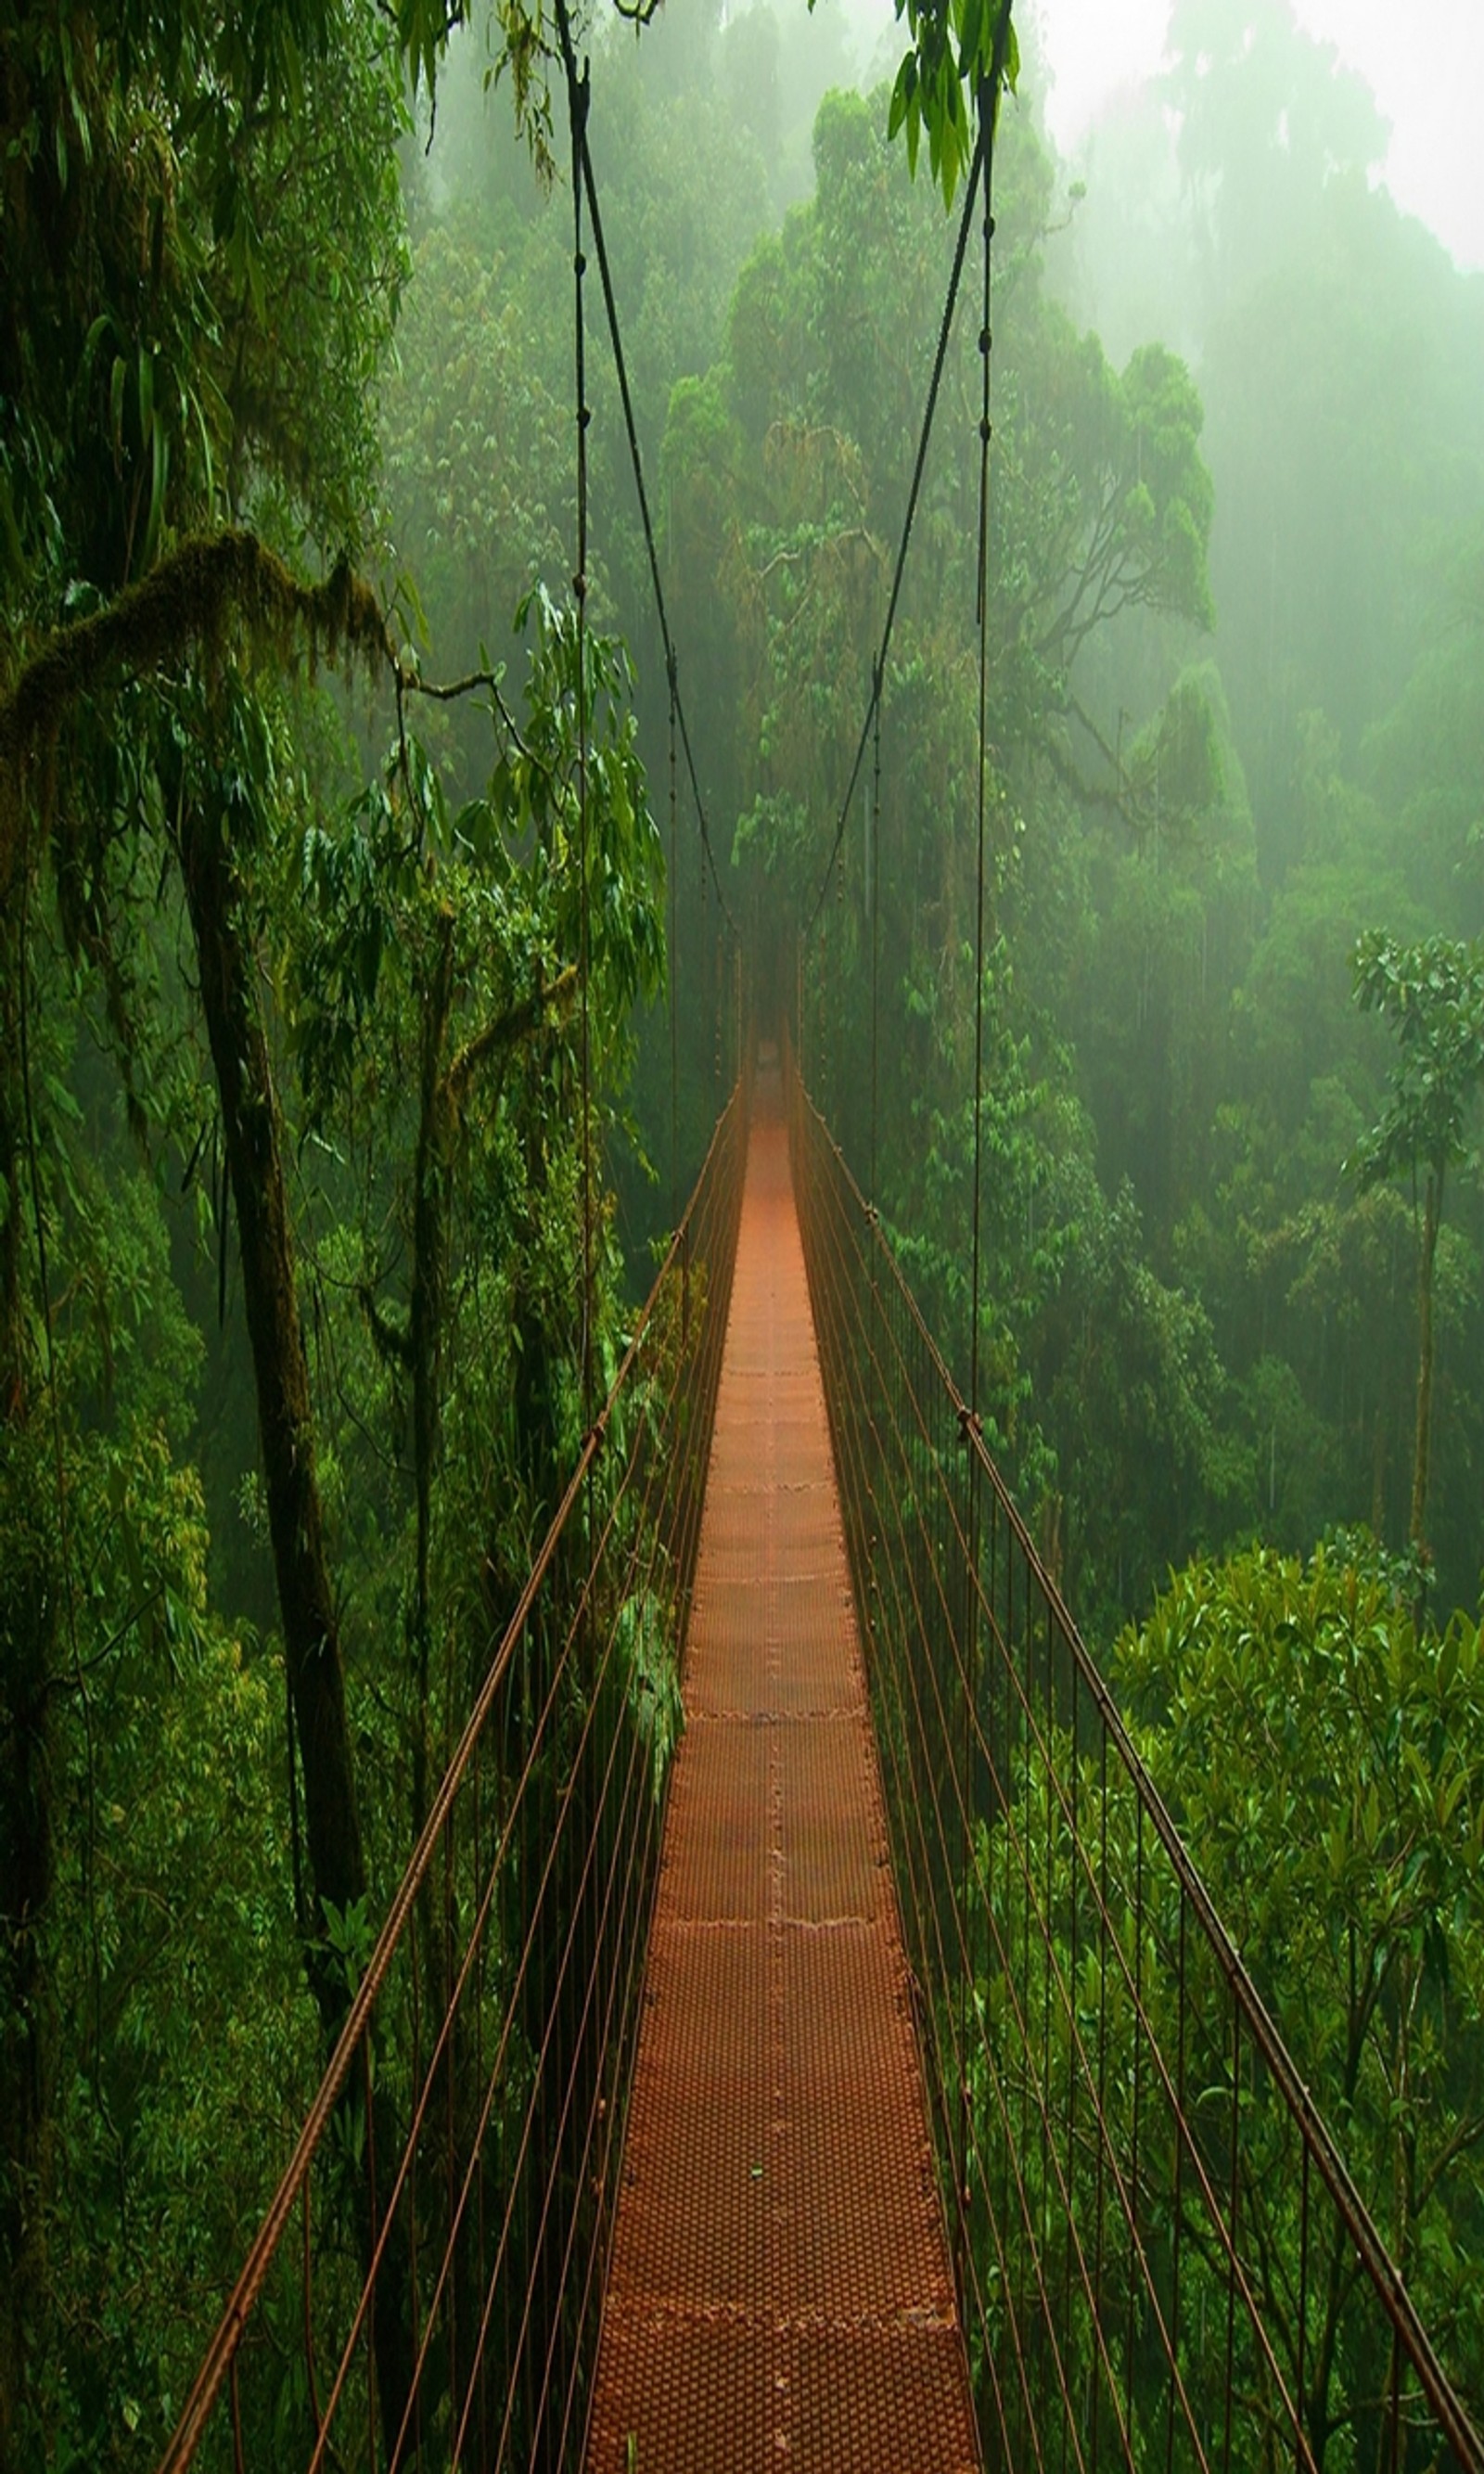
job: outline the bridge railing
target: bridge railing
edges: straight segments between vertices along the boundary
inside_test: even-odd
[[[740,1220],[748,1099],[741,1084],[719,1125],[696,1188],[502,1639],[375,1946],[355,1977],[344,2027],[293,2154],[199,2372],[161,2468],[563,2468],[580,2462],[658,1857],[669,1749],[679,1723],[679,1672]]]
[[[794,1176],[882,1758],[889,1827],[985,2461],[998,2469],[1299,2469],[1299,2474],[1484,2467],[1484,2451],[1313,2103],[1000,1479],[873,1216],[797,1079],[789,1097]]]

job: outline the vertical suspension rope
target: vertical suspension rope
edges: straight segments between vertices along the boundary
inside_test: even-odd
[[[698,851],[697,860],[700,885],[701,910],[699,956],[700,959],[698,991],[697,1031],[698,1041],[705,1040],[710,1005],[710,992],[716,965],[712,942],[705,852]],[[713,1101],[716,1097],[716,1078],[714,1073]]]
[[[595,1434],[593,1320],[594,1307],[593,1141],[591,1092],[588,690],[587,592],[588,588],[588,430],[592,415],[586,394],[583,205],[586,168],[586,139],[590,88],[586,64],[579,76],[565,0],[556,0],[569,99],[573,220],[573,312],[576,449],[576,554],[572,584],[575,606],[579,905],[580,1123],[582,1227],[581,1420],[585,1444]],[[552,2317],[552,2278],[561,2276],[548,2253],[546,2205],[542,2206],[537,2234],[543,2311],[549,2325]],[[591,1686],[595,1645],[585,1594],[577,1614],[578,1674]],[[589,1458],[582,1492],[589,1552],[596,1531],[593,1467]],[[543,2380],[532,2420],[533,2435],[546,2419],[546,2384]],[[568,1927],[570,1935],[577,1934],[581,1892]],[[546,2041],[537,2062],[538,2084],[545,2080]],[[561,2001],[559,1993],[547,2020],[547,2041]],[[565,2106],[556,2133],[558,2155],[565,2129]],[[455,2462],[462,2456],[462,2425],[453,2451]],[[534,2375],[536,2347],[528,2349],[529,2368]]]
[[[1008,54],[1011,0],[1001,0],[988,78],[978,85],[979,157],[983,166],[982,314],[979,340],[982,374],[976,600],[978,645],[976,806],[975,1061],[974,1076],[970,1373],[966,1443],[980,1428],[980,1324],[981,1321],[984,1016],[985,948],[989,480],[992,243],[995,230],[992,182],[995,114]],[[958,2206],[956,2258],[961,2298],[970,2247],[968,2225],[971,2185],[968,2168],[970,2111],[966,2066],[970,1968],[961,1971]],[[963,1835],[962,1873],[966,1882],[974,1856],[973,1719],[979,1642],[978,1596],[970,1606],[963,1666],[961,1810]],[[970,1448],[969,1511],[971,1570],[980,1570],[981,1454]]]
[[[576,454],[576,556],[572,581],[576,617],[577,682],[576,691],[579,876],[579,978],[582,1189],[581,1398],[584,1432],[593,1423],[593,1230],[591,1088],[588,716],[587,630],[588,497],[587,435],[592,414],[586,396],[584,287],[583,200],[590,86],[587,67],[578,70],[565,0],[558,0],[558,20],[568,88],[573,204],[574,352]]]
[[[980,423],[979,524],[976,579],[976,621],[978,632],[978,710],[976,813],[977,851],[975,1033],[970,1368],[969,1405],[973,1418],[979,1417],[980,1305],[982,1239],[984,983],[985,931],[986,740],[988,650],[987,593],[990,415],[990,292],[991,248],[995,226],[992,208],[992,118],[995,85],[981,81],[978,101],[985,160],[981,330],[982,396]],[[1008,21],[1010,0],[1006,0],[1002,22]]]
[[[883,682],[882,665],[876,665],[873,681],[873,775],[868,851],[868,901],[871,946],[870,1200],[879,1211],[878,1170],[879,933],[881,860],[881,716]]]
[[[979,642],[977,778],[977,874],[974,1136],[972,1220],[972,1314],[969,1408],[976,1421],[979,1415],[982,1135],[987,739],[989,489],[992,241],[996,230],[993,210],[993,157],[996,113],[1009,54],[1011,0],[1001,0],[988,77],[978,85],[979,154],[983,163],[982,315],[979,341],[982,374],[976,614]]]
[[[976,623],[978,631],[978,699],[976,772],[976,901],[969,1387],[965,1442],[969,1443],[968,1513],[971,1570],[979,1569],[981,1515],[980,1459],[972,1447],[972,1433],[980,1423],[980,1337],[982,1242],[983,1078],[985,872],[987,653],[987,536],[989,418],[989,298],[992,230],[990,146],[992,132],[984,82],[978,91],[981,155],[984,160],[982,311],[979,345],[982,367],[978,542],[976,567]],[[967,2219],[972,2193],[968,2165],[970,2108],[966,2065],[970,1970],[962,1968],[960,1986],[958,2121],[959,2137],[956,2266],[961,2309],[970,2246]],[[960,1863],[966,1881],[973,1854],[971,1760],[973,1706],[978,1647],[978,1616],[972,1602],[964,1642],[959,1805],[963,1842]]]
[[[677,663],[672,647],[667,661],[669,694],[669,926],[668,975],[670,1078],[671,1229],[679,1223],[678,1137],[678,863],[677,770]]]
[[[835,1025],[831,1047],[833,1072],[831,1085],[831,1108],[839,1125],[843,1114],[845,1095],[848,1085],[845,1064],[847,1020],[845,963],[845,872],[843,847],[836,861],[836,932],[837,943]],[[856,1149],[853,1130],[850,1148]]]
[[[870,1069],[869,1193],[870,1209],[879,1228],[880,1200],[878,1178],[879,893],[881,874],[881,717],[883,664],[879,659],[873,667],[872,709],[873,770],[866,847],[867,864],[866,897],[870,940],[871,1061]],[[884,1526],[877,1495],[877,1475],[883,1465],[884,1386],[882,1370],[883,1340],[878,1245],[869,1246],[870,1283],[868,1365],[869,1369],[870,1467],[869,1472],[871,1582],[864,1615],[874,1675],[879,1643],[876,1637],[880,1607],[877,1566]]]

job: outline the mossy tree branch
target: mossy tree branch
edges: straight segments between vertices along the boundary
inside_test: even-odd
[[[371,588],[342,558],[321,585],[302,585],[280,557],[247,529],[228,528],[212,535],[189,536],[107,607],[58,629],[25,664],[0,704],[0,760],[12,766],[48,744],[78,701],[124,676],[142,676],[193,650],[219,648],[234,621],[255,643],[281,649],[292,631],[303,629],[314,652],[398,664],[380,605]]]

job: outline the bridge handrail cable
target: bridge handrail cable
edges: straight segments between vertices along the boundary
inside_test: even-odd
[[[239,2456],[241,2410],[235,2378],[242,2343],[297,2210],[304,2208],[305,2344],[313,2393],[308,2188],[331,2123],[353,2090],[357,2058],[365,2056],[395,1961],[405,1947],[441,1852],[448,1858],[454,1810],[474,1772],[543,1595],[572,1547],[581,1548],[582,1513],[611,1428],[654,1362],[655,1379],[668,1384],[659,1423],[685,1446],[653,1463],[637,1524],[662,1534],[669,1576],[681,1620],[695,1541],[700,1488],[693,1467],[709,1437],[736,1239],[747,1100],[743,1079],[718,1123],[695,1188],[630,1336],[602,1408],[584,1439],[555,1512],[534,1556],[346,2012],[345,2021],[271,2201],[191,2386],[158,2474],[176,2474],[191,2463],[225,2388],[231,2388]],[[323,2411],[310,2462],[320,2463],[351,2353],[366,2327],[424,2121],[429,2088],[446,2056],[479,1936],[490,1928],[491,1884],[507,1849],[501,1834],[424,2073],[424,2088],[395,2170],[371,2199],[372,2233],[337,2381]],[[600,1563],[614,1537],[616,1515],[644,1442],[639,1439],[591,1542],[588,1565],[570,1599],[569,1638],[588,1613]],[[642,1401],[631,1424],[642,1439],[647,1413]],[[683,1394],[691,1405],[683,1416],[674,1415]],[[366,2168],[375,2184],[374,2151]]]
[[[1030,1535],[880,1223],[791,1061],[791,1110],[801,1213],[861,1603],[881,1615],[887,1586],[878,1558],[891,1480],[883,1454],[883,1424],[897,1415],[887,1398],[891,1377],[881,1336],[890,1305],[943,1404],[942,1431],[954,1439],[957,1474],[935,1443],[931,1405],[909,1408],[918,1441],[900,1449],[896,1486],[918,1487],[922,1444],[941,1467],[947,1556],[963,1562],[959,1584],[945,1568],[942,1542],[919,1548],[938,1600],[937,1625],[951,1632],[955,1586],[971,1592],[972,1623],[952,1657],[947,1686],[964,1682],[963,1744],[949,1740],[951,1713],[940,1713],[952,1794],[963,1795],[960,1862],[974,1870],[967,1845],[976,1771],[1004,1793],[1008,1762],[986,1738],[971,1681],[976,1639],[992,1643],[1012,1673],[1014,1619],[1002,1616],[973,1540],[980,1530],[971,1489],[984,1491],[993,1532],[1018,1562],[1027,1601],[1021,1623],[1028,1642],[1032,1593],[1068,1661],[1074,1704],[1083,1694],[1168,1864],[1181,1904],[1208,1948],[1247,2039],[1302,2141],[1305,2185],[1311,2163],[1365,2281],[1373,2290],[1453,2461],[1469,2474],[1484,2474],[1484,2447],[1344,2159],[1130,1734],[1122,1713]],[[1183,2118],[1180,2096],[1150,2027],[1146,1997],[1131,1973],[1126,1988],[1176,2122],[1176,2133],[1215,2215],[1215,2193],[1200,2140]],[[1215,2232],[1277,2390],[1288,2391],[1231,2226]],[[1053,1747],[1030,1699],[1029,1667],[1014,1688],[1023,1738],[1046,1766],[1046,1794],[1058,1797],[1063,1824],[1077,1823],[1065,1783],[1052,1781]],[[963,2187],[965,2125],[954,2136],[955,2092],[941,2092],[937,2114],[957,2153],[950,2173]],[[963,1964],[975,1935],[960,1915],[947,1928]],[[1017,1826],[1010,1799],[996,1816],[1010,1841]],[[912,1384],[904,1349],[893,1344],[898,1381]],[[1172,2375],[1180,2378],[1175,2334],[1166,2331]],[[1052,1704],[1051,1649],[1044,1651],[1048,1711]],[[1130,2240],[1139,2242],[1136,2186]],[[1147,2303],[1156,2320],[1161,2306],[1151,2283]],[[945,1689],[929,1658],[933,1694]],[[1076,1995],[1058,1985],[1071,2016]],[[1073,2020],[1067,2029],[1076,2059],[1078,2030]],[[1131,1967],[1120,1946],[1110,1964]],[[922,1637],[910,1653],[924,1663]],[[942,1919],[930,1928],[942,1947]]]

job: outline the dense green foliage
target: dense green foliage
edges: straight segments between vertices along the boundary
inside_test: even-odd
[[[1364,1517],[1394,1545],[1423,1534],[1437,1560],[1442,1606],[1473,1602],[1480,1560],[1477,1528],[1480,1193],[1472,1166],[1480,1119],[1462,1078],[1446,1220],[1429,1213],[1425,1146],[1394,1141],[1381,1183],[1370,1179],[1368,1133],[1412,1103],[1387,1091],[1397,1042],[1355,1016],[1353,997],[1376,1010],[1375,954],[1429,946],[1436,968],[1469,977],[1482,926],[1477,733],[1484,677],[1477,589],[1484,452],[1475,412],[1484,359],[1482,290],[1370,180],[1385,136],[1370,95],[1272,1],[1193,0],[1176,12],[1165,81],[1096,135],[1084,195],[1051,246],[1057,279],[1114,335],[1138,334],[1152,319],[1189,352],[1207,412],[1204,439],[1216,491],[1209,554],[1219,662],[1256,871],[1239,904],[1204,902],[1177,956],[1147,947],[1138,1000],[1165,1007],[1167,1052],[1201,1059],[1198,1084],[1171,1089],[1164,1130],[1140,1121],[1113,1090],[1094,1097],[1104,1172],[1128,1170],[1146,1213],[1154,1254],[1205,1303],[1229,1383],[1221,1421],[1249,1458],[1241,1519],[1293,1549],[1307,1545],[1330,1520]],[[1424,1523],[1417,1507],[1421,1275],[1436,1246],[1432,1462]],[[1214,1545],[1236,1524],[1214,1504],[1199,1535]],[[1113,674],[1102,714],[1133,702]],[[1122,199],[1143,200],[1133,249]],[[1174,1186],[1164,1175],[1170,1139],[1184,1155]]]
[[[1295,2140],[1290,2109],[1234,2021],[1226,1978],[1124,1770],[1087,1728],[1077,1737],[1062,1721],[1010,1752],[1005,1807],[979,1831],[974,1869],[985,1905],[975,1990],[987,2035],[972,2051],[971,2092],[992,2191],[1010,2184],[997,2154],[1005,2107],[1037,2240],[1025,2241],[1013,2202],[978,2235],[990,2334],[1010,2356],[1010,2318],[1032,2347],[1050,2294],[1069,2393],[1130,2418],[1139,2457],[1189,2449],[1187,2430],[1231,2434],[1233,2461],[1264,2462],[1292,2400],[1318,2468],[1365,2467],[1383,2452],[1392,2365],[1384,2317]],[[1417,1567],[1348,1534],[1305,1560],[1263,1548],[1188,1566],[1111,1649],[1110,1669],[1150,1778],[1199,1860],[1205,1885],[1472,2413],[1484,2402],[1479,2240],[1484,2221],[1484,1636],[1460,1613],[1441,1632],[1413,1618]],[[1262,2319],[1260,2346],[1243,2310],[1228,2318],[1225,2260],[1213,2219],[1230,2227]],[[1177,2413],[1151,2294],[1168,2301],[1182,2387]],[[1114,2195],[1115,2180],[1136,2202],[1141,2254],[1135,2260]],[[1191,2145],[1175,2136],[1169,2095],[1177,2084]],[[1096,2281],[1096,2320],[1081,2285],[1090,2262]],[[1080,1848],[1066,1825],[1068,1810],[1084,1815]]]
[[[1341,1539],[1306,1563],[1257,1548],[1222,1565],[1193,1564],[1162,1593],[1143,1629],[1123,1636],[1112,1660],[1153,1777],[1196,1846],[1227,1924],[1259,1983],[1274,1988],[1280,2026],[1303,2078],[1341,2138],[1359,2184],[1441,2346],[1479,2388],[1479,2231],[1484,2195],[1484,1645],[1477,1623],[1456,1614],[1442,1633],[1412,1618],[1407,1602],[1416,1575],[1359,1539]]]
[[[1478,1121],[1459,1081],[1454,1173],[1429,1290],[1439,1340],[1426,1521],[1415,1517],[1420,1270],[1433,1253],[1424,1211],[1362,1174],[1364,1135],[1383,1120],[1385,1039],[1355,1016],[1352,957],[1362,935],[1406,947],[1431,936],[1467,977],[1479,929],[1476,616],[1484,462],[1463,376],[1484,347],[1475,283],[1361,178],[1378,140],[1369,100],[1276,9],[1235,2],[1179,19],[1167,97],[1131,169],[1162,214],[1139,254],[1111,267],[1103,228],[1125,192],[1097,182],[1064,213],[1031,114],[1008,110],[1000,133],[993,325],[983,1218],[988,1234],[979,1353],[984,1411],[1056,1564],[1095,1632],[1194,1548],[1261,1532],[1291,1548],[1362,1516],[1436,1557],[1444,1603],[1471,1597],[1476,1583]],[[937,1322],[970,1363],[966,1299],[975,916],[975,317],[965,310],[882,691],[881,811],[871,817],[872,752],[843,837],[841,865],[801,958],[791,941],[820,887],[869,680],[929,363],[949,236],[924,196],[895,184],[878,113],[833,98],[819,115],[815,196],[754,253],[710,373],[674,391],[664,455],[673,592],[703,649],[708,740],[738,849],[762,984],[802,990],[805,1055],[858,1171],[873,1180]],[[1068,295],[1130,339],[1120,368],[1061,305]],[[1131,323],[1159,290],[1188,365]]]
[[[585,1360],[600,1382],[618,1331],[617,1265],[596,1156],[624,1076],[629,1008],[662,982],[661,870],[620,649],[542,594],[522,618],[515,713],[489,678],[452,769],[410,736],[406,655],[390,754],[367,763],[313,672],[316,656],[360,663],[375,738],[391,730],[392,635],[352,562],[376,558],[382,528],[378,384],[409,257],[396,147],[409,126],[401,48],[375,10],[206,19],[189,12],[35,13],[6,36],[7,283],[0,461],[7,565],[0,813],[0,1734],[2,1749],[0,2462],[96,2463],[157,2452],[235,2250],[312,2081],[319,2036],[344,2009],[348,1965],[396,1872],[583,1428]],[[577,956],[586,945],[591,1106],[579,1105]],[[584,905],[574,716],[588,716]]]
[[[666,685],[610,367],[591,346],[593,546],[585,651],[573,618],[571,212],[546,18],[354,0],[111,0],[9,12],[0,64],[0,2467],[149,2461],[345,1997],[346,1964],[384,1898],[572,1453],[654,1236],[700,1155],[736,1052],[737,965],[684,799],[669,823]],[[822,885],[890,579],[981,76],[1008,19],[976,0],[909,7],[880,88],[864,98],[839,19],[678,1],[651,27],[593,24],[593,139],[695,755],[759,1025],[794,1013],[806,1068],[961,1368],[969,1363],[975,995],[984,1017],[982,1409],[1021,1501],[1089,1634],[1108,1639],[1194,1557],[1118,1664],[1148,1714],[1147,1749],[1278,1998],[1355,1932],[1390,1933],[1344,2089],[1390,2231],[1451,2330],[1477,2307],[1457,2256],[1474,2225],[1478,1926],[1459,1868],[1481,1811],[1476,1593],[1484,1221],[1477,1169],[1484,816],[1484,302],[1366,177],[1380,143],[1372,104],[1271,0],[1180,0],[1165,93],[1102,141],[1078,204],[1037,130],[1033,41],[998,120],[987,613],[988,938],[976,992],[978,301],[961,311],[883,694],[879,799],[870,758],[813,938],[797,937]],[[1258,1706],[1297,1764],[1233,1813],[1197,1791]],[[1358,1783],[1339,1847],[1299,1828],[1318,1773]],[[592,716],[586,888],[575,809],[577,705]],[[576,998],[583,890],[591,907],[589,1106]],[[1429,2164],[1453,2140],[1462,2217]],[[1390,1727],[1387,1783],[1364,1774],[1365,1745]],[[1413,1546],[1404,1590],[1375,1559]],[[1316,1542],[1368,1519],[1370,1545]]]

